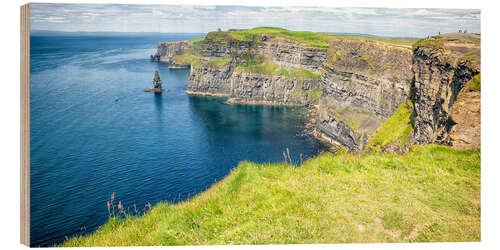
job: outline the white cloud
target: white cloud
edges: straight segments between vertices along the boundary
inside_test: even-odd
[[[105,4],[52,4],[34,3],[31,8],[32,28],[37,29],[69,31],[137,31],[160,32],[189,32],[204,33],[215,30],[219,27],[224,29],[235,28],[249,28],[259,26],[277,26],[294,30],[307,30],[319,32],[333,32],[366,33],[389,36],[426,36],[433,33],[454,31],[461,27],[465,27],[472,32],[480,32],[480,10],[450,9],[401,9],[379,8],[334,8],[312,7],[253,7],[231,6],[193,6],[171,5],[127,5]]]
[[[61,17],[51,17],[53,16],[49,17],[45,19],[47,22],[58,23],[64,23],[66,21],[65,18]]]

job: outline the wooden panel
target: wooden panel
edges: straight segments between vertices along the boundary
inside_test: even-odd
[[[20,239],[21,243],[30,246],[30,124],[30,87],[29,83],[30,79],[30,8],[29,3],[25,5],[21,6],[21,13],[20,17],[21,21],[20,34],[20,81],[20,97],[21,131],[21,139],[20,143],[21,151],[21,172],[20,203],[21,208],[20,219]]]

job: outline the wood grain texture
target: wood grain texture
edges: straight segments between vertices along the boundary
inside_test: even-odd
[[[21,137],[20,146],[21,158],[21,170],[20,181],[21,185],[20,190],[20,205],[21,209],[20,214],[20,239],[21,243],[30,246],[30,123],[30,87],[29,83],[30,77],[30,8],[29,4],[21,6],[20,23],[21,23],[20,32],[20,93]]]

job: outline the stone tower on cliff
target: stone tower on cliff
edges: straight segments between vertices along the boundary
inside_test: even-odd
[[[156,70],[154,75],[153,84],[153,88],[158,89],[162,89],[162,83],[160,79],[158,71]]]

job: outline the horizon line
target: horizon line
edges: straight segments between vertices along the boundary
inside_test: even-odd
[[[34,32],[44,32],[51,33],[49,32],[58,33],[110,33],[133,34],[203,34],[205,35],[211,32],[217,32],[217,30],[212,31],[208,32],[164,32],[142,31],[133,31],[127,32],[129,31],[72,31],[54,30],[30,29],[30,36]],[[315,32],[311,31],[309,32],[324,34],[331,34],[350,35],[371,36],[375,37],[398,38],[420,38],[422,37],[408,36],[387,36],[371,34],[360,33],[352,32],[353,33],[347,32],[325,32],[323,31],[319,32]],[[226,30],[227,33],[230,30]],[[293,29],[289,31],[294,31]]]

